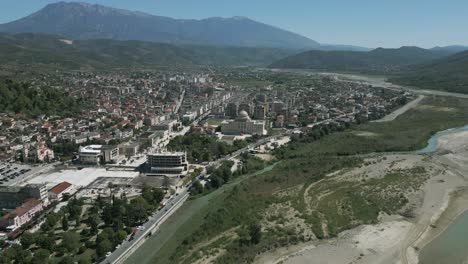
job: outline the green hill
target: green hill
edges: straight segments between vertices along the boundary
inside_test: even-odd
[[[78,98],[72,97],[63,90],[46,87],[32,87],[27,83],[18,83],[10,80],[0,81],[0,112],[7,112],[20,113],[35,117],[41,114],[67,116],[75,116],[89,106],[89,102],[82,98]]]
[[[15,34],[1,33],[0,38],[0,59],[3,68],[27,69],[31,67],[43,69],[97,70],[119,68],[147,68],[157,66],[198,65],[267,65],[278,59],[288,56],[296,52],[292,50],[267,48],[222,47],[218,46],[198,46],[188,45],[180,46],[168,44],[138,41],[121,41],[105,39],[97,40],[81,40],[71,41],[62,36],[32,33]]]
[[[313,50],[290,56],[273,63],[270,67],[275,68],[310,69],[324,71],[357,72],[362,73],[392,73],[401,70],[409,65],[427,62],[433,60],[450,55],[450,51],[430,50],[414,47],[403,47],[396,49],[389,49],[379,48],[368,52],[350,51],[323,51]]]
[[[451,92],[468,93],[468,51],[457,53],[457,54],[428,63],[414,66],[394,77],[390,78],[390,81],[393,82],[405,85],[415,86],[420,88],[450,91]]]

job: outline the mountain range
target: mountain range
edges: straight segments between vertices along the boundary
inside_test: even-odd
[[[304,49],[319,48],[320,44],[310,39],[297,34],[243,17],[222,18],[216,17],[198,20],[190,19],[175,19],[167,17],[153,15],[141,12],[118,9],[95,4],[71,2],[58,2],[46,6],[42,9],[30,15],[15,21],[0,25],[0,32],[21,33],[45,33],[62,35],[74,39],[98,39],[135,40],[179,44],[218,45],[249,47],[259,47]]]

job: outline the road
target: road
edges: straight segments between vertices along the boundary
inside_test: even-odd
[[[468,98],[468,94],[465,94],[450,92],[435,90],[422,89],[415,87],[404,86],[391,83],[387,81],[386,77],[370,76],[366,76],[351,74],[329,73],[323,73],[321,74],[335,76],[341,80],[367,84],[371,85],[375,87],[380,87],[394,90],[399,91],[407,91],[415,94],[424,95],[449,96],[449,97]]]
[[[425,96],[423,95],[419,95],[417,98],[408,103],[402,107],[401,107],[389,114],[382,118],[378,120],[372,121],[370,122],[387,122],[395,120],[397,117],[403,114],[407,111],[416,106]]]
[[[115,250],[104,260],[100,263],[107,264],[113,263],[111,264],[123,263],[127,257],[137,249],[139,245],[144,242],[149,234],[154,232],[159,226],[166,219],[178,209],[188,197],[189,195],[188,191],[189,187],[184,189],[177,195],[172,197],[163,208],[153,214],[145,224],[137,231],[132,240],[129,240],[130,237],[123,241],[119,248]]]

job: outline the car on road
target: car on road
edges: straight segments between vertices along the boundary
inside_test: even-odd
[[[111,254],[111,252],[107,252],[106,255],[106,257],[109,257]]]

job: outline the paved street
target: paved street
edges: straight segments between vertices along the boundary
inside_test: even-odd
[[[123,263],[126,257],[130,255],[146,238],[149,234],[155,232],[156,228],[169,216],[177,210],[189,196],[188,188],[184,188],[178,195],[174,195],[167,203],[165,206],[151,216],[150,215],[149,221],[142,225],[142,228],[139,229],[132,240],[129,240],[130,236],[125,240],[122,243],[119,248],[115,250],[112,254],[100,263]]]

